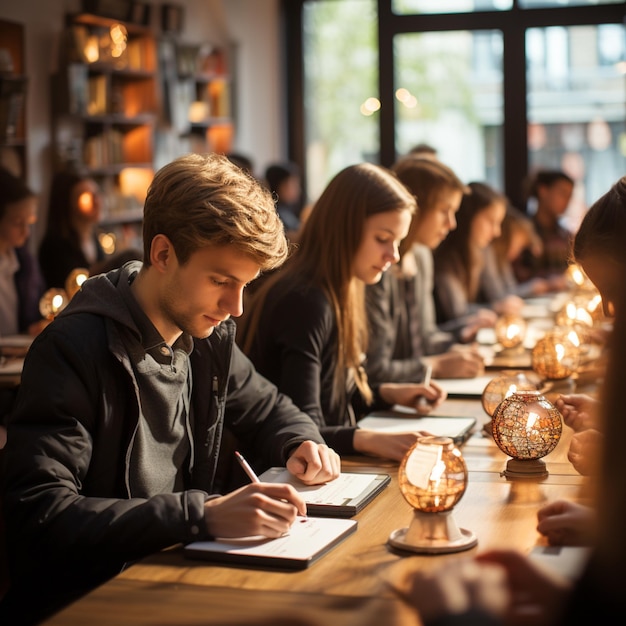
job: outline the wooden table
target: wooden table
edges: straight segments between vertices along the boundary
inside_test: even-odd
[[[508,481],[500,475],[508,458],[489,439],[475,434],[462,448],[469,474],[467,491],[453,512],[457,525],[475,532],[479,546],[463,553],[427,556],[396,552],[387,545],[388,536],[393,530],[410,524],[413,511],[399,491],[396,463],[362,457],[344,459],[343,471],[382,471],[391,474],[391,484],[356,517],[360,525],[356,532],[307,570],[296,572],[273,571],[217,565],[184,559],[180,546],[147,557],[44,623],[59,626],[113,624],[236,624],[251,623],[277,626],[282,615],[285,624],[363,624],[364,614],[369,620],[380,611],[381,619],[370,624],[413,624],[416,619],[389,590],[386,583],[412,570],[436,567],[445,559],[455,559],[491,548],[516,548],[524,552],[545,541],[536,531],[536,512],[543,503],[559,498],[580,499],[584,482],[566,459],[570,431],[566,427],[561,442],[545,460],[550,474],[544,482]],[[471,415],[478,418],[478,428],[487,419],[477,399],[471,400],[447,400],[438,411],[446,415]]]

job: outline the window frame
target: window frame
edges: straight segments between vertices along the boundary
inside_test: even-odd
[[[503,38],[503,87],[504,109],[503,143],[503,170],[504,192],[516,206],[523,206],[524,194],[523,183],[529,168],[525,37],[527,29],[555,26],[581,26],[613,23],[623,25],[626,19],[626,7],[622,4],[599,4],[588,6],[532,8],[520,8],[515,0],[511,9],[507,10],[441,14],[399,15],[393,13],[391,0],[377,0],[378,16],[379,78],[379,97],[381,104],[379,119],[380,150],[379,163],[388,167],[396,160],[394,86],[395,66],[394,62],[393,41],[395,34],[471,30],[501,30]],[[302,19],[304,0],[282,0],[283,31],[285,35],[287,118],[288,125],[287,138],[288,157],[300,165],[305,173],[304,81]]]

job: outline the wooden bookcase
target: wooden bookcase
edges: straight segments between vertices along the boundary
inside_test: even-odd
[[[24,25],[0,19],[0,88],[0,161],[20,176],[26,177],[27,149],[27,139],[25,117],[26,107],[27,81],[25,65]]]
[[[177,91],[179,95],[179,106],[184,120],[181,129],[181,136],[189,140],[191,149],[195,151],[227,153],[231,151],[234,131],[232,116],[231,79],[229,69],[229,58],[224,49],[207,45],[198,45],[179,43],[176,46],[176,63]]]
[[[102,226],[116,237],[116,252],[130,246],[140,247],[140,225],[145,194],[154,174],[154,154],[155,126],[159,109],[157,82],[157,60],[156,39],[149,28],[138,25],[84,13],[68,16],[62,39],[59,70],[53,77],[53,133],[54,170],[72,168],[90,175],[100,183],[104,196]]]

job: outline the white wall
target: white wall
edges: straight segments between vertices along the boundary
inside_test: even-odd
[[[235,44],[238,60],[235,76],[238,99],[236,110],[237,133],[235,149],[250,156],[255,163],[257,173],[261,173],[269,161],[285,159],[283,148],[286,135],[284,114],[280,109],[280,71],[278,19],[279,0],[173,0],[185,9],[183,40],[195,43]],[[50,113],[50,76],[56,68],[59,35],[63,27],[65,13],[81,10],[81,0],[0,0],[0,18],[24,24],[26,33],[26,71],[29,79],[27,105],[28,151],[28,184],[42,196],[42,214],[45,208],[51,170]],[[155,29],[160,28],[160,0],[148,0],[153,6],[151,22]]]

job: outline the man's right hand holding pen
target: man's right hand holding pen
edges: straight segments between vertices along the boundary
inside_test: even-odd
[[[238,460],[250,478],[252,483],[223,496],[212,498],[206,501],[204,506],[205,520],[209,534],[214,537],[231,537],[262,536],[270,538],[280,537],[287,532],[298,516],[307,516],[306,503],[291,485],[276,483],[262,483],[242,457],[238,455]],[[307,441],[296,448],[287,462],[287,469],[304,482],[303,477],[307,479],[306,484],[320,484],[338,478],[340,470],[340,459],[336,453],[325,445]]]

